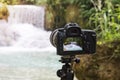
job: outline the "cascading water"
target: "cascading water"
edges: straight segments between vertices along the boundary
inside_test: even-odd
[[[45,11],[44,7],[37,6],[27,5],[15,5],[13,6],[8,6],[8,7],[10,14],[9,19],[9,23],[27,23],[32,24],[37,27],[41,27],[41,29],[44,25],[44,17]]]
[[[15,6],[9,6],[8,8],[10,12],[9,22],[8,23],[4,21],[0,21],[0,79],[3,80],[57,80],[56,72],[56,68],[57,70],[59,66],[56,55],[52,53],[55,53],[55,48],[52,47],[49,41],[49,38],[50,32],[43,30],[44,22],[44,7],[32,6],[21,5],[17,5]]]

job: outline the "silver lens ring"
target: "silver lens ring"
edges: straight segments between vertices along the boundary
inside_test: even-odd
[[[50,41],[53,46],[56,47],[57,43],[57,39],[58,29],[57,29],[53,31],[50,36]]]

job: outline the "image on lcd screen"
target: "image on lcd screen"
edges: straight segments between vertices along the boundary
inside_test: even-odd
[[[63,51],[82,51],[83,50],[82,45],[82,39],[79,37],[68,37],[70,38],[66,38],[63,43]]]

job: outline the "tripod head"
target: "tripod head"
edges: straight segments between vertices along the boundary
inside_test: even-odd
[[[62,67],[62,69],[59,69],[57,72],[57,76],[61,78],[61,80],[73,80],[74,78],[74,71],[72,69],[72,63],[74,62],[79,63],[80,61],[80,59],[76,58],[74,57],[76,56],[65,56],[60,58],[62,59],[58,61],[62,62],[60,63],[65,63]]]

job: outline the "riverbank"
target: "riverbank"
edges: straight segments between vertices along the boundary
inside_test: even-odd
[[[81,63],[79,64],[75,64],[74,66],[74,70],[76,74],[76,76],[78,79],[79,80],[120,80],[120,75],[119,77],[120,71],[120,62],[119,64],[120,58],[120,41],[118,40],[116,41],[109,42],[101,45],[99,45],[97,46],[97,50],[96,54],[90,55],[85,55],[79,56],[81,60]]]

